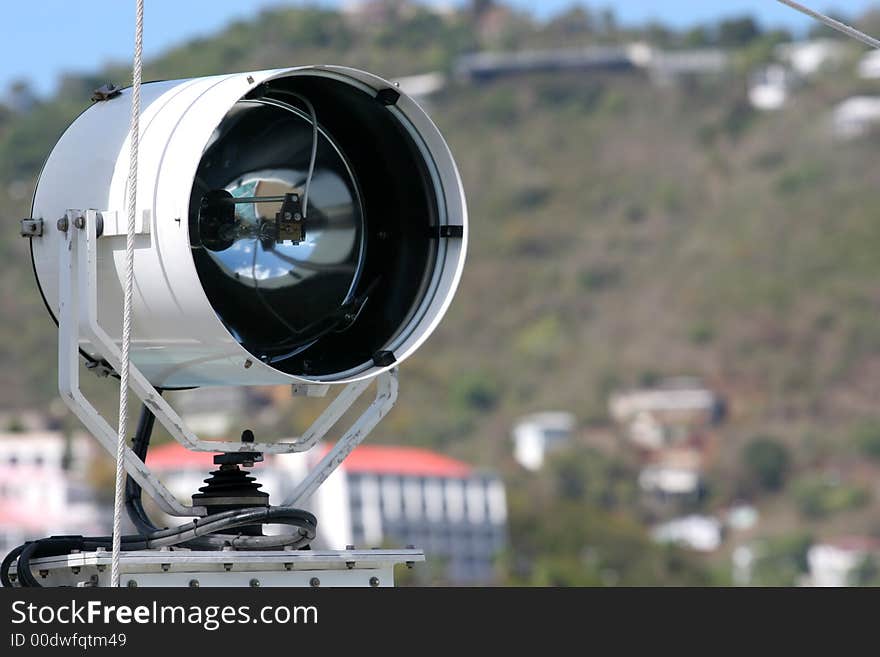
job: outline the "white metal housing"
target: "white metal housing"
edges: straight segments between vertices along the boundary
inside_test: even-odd
[[[437,326],[453,298],[463,267],[467,238],[467,213],[461,181],[449,149],[434,124],[414,101],[394,90],[393,85],[373,75],[347,68],[320,65],[146,84],[143,89],[137,217],[139,221],[135,267],[132,362],[153,386],[167,388],[218,385],[262,385],[300,383],[346,383],[362,380],[391,369],[415,351]],[[389,92],[393,102],[382,103],[411,140],[424,167],[424,184],[436,202],[432,219],[405,216],[406,208],[399,208],[405,221],[430,222],[440,233],[422,291],[401,325],[377,351],[394,354],[389,362],[366,359],[355,367],[314,375],[284,372],[258,359],[237,341],[220,320],[199,279],[191,251],[188,220],[194,176],[214,131],[235,104],[264,84],[340,84],[369,99]],[[120,341],[124,243],[123,211],[127,202],[129,92],[125,90],[120,96],[93,104],[63,134],[46,162],[36,189],[32,218],[44,220],[44,233],[31,239],[35,272],[48,307],[57,319],[59,311],[59,249],[64,234],[55,228],[68,209],[97,210],[103,218],[103,233],[97,245],[98,322],[117,345]],[[83,338],[80,350],[99,360],[102,349]],[[382,285],[394,286],[401,281],[385,280]]]

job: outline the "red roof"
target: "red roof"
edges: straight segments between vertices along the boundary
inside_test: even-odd
[[[146,464],[151,468],[162,470],[192,469],[197,468],[204,470],[206,473],[216,468],[213,461],[214,453],[208,452],[195,452],[188,449],[176,442],[172,442],[161,445],[150,447],[147,455]]]
[[[408,447],[361,445],[354,450],[343,463],[342,467],[346,472],[450,478],[461,478],[469,476],[474,469],[466,463],[426,449]],[[217,468],[213,462],[213,453],[190,451],[178,443],[174,442],[149,448],[146,464],[157,470],[200,469],[206,473]],[[333,446],[324,444],[316,450],[319,459]],[[284,458],[284,456],[267,455],[267,459]]]
[[[432,477],[459,478],[469,476],[474,469],[468,464],[435,452],[420,448],[388,446],[360,445],[346,458],[342,466],[347,472]],[[322,455],[329,451],[331,445],[324,445],[321,451]]]

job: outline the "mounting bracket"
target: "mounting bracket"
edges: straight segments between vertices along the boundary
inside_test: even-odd
[[[59,251],[59,390],[65,403],[111,455],[116,455],[117,432],[82,393],[79,383],[79,350],[81,341],[88,341],[109,365],[118,371],[122,362],[118,344],[99,325],[97,310],[98,305],[97,248],[99,226],[107,225],[101,212],[94,210],[69,210],[56,226],[62,235]],[[324,438],[369,387],[371,380],[356,382],[346,385],[302,435],[289,441],[270,443],[211,441],[200,440],[187,426],[184,421],[135,365],[130,364],[131,389],[151,411],[172,437],[189,450],[226,453],[236,452],[295,453],[307,451]],[[332,449],[298,487],[285,505],[306,500],[394,406],[398,391],[397,373],[395,368],[376,377],[376,394],[374,400],[344,433]],[[162,511],[172,516],[201,516],[207,514],[204,507],[183,505],[173,495],[130,448],[125,447],[124,469],[156,502]]]

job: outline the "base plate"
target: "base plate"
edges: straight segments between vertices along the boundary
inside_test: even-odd
[[[378,549],[337,551],[303,550],[277,551],[197,551],[185,549],[126,551],[120,554],[120,586],[140,587],[389,587],[394,585],[394,565],[405,564],[410,568],[414,563],[425,561],[424,551],[419,549]],[[42,586],[110,587],[111,553],[104,550],[33,559],[30,567]]]

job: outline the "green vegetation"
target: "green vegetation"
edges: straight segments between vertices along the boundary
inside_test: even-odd
[[[756,586],[794,586],[807,571],[807,552],[813,540],[810,535],[802,533],[791,534],[778,536],[765,540],[758,545],[755,559],[752,569],[752,584]]]
[[[880,460],[880,423],[874,421],[859,425],[853,433],[853,440],[860,452],[865,456],[874,460]]]
[[[654,545],[631,513],[637,502],[634,469],[625,463],[608,457],[594,450],[567,450],[553,456],[537,481],[528,482],[523,475],[516,476],[509,488],[511,542],[516,549],[503,557],[501,565],[507,580],[514,584],[538,586],[559,586],[706,585],[712,583],[714,577],[704,565],[679,548]]]
[[[774,439],[761,437],[755,439],[747,445],[743,451],[742,460],[749,479],[759,488],[768,491],[778,491],[784,485],[786,476],[790,466],[790,456],[786,447]]]
[[[875,557],[871,556],[867,556],[862,561],[853,571],[850,575],[849,581],[849,585],[860,587],[871,587],[875,588],[880,586],[880,568]]]
[[[870,499],[869,491],[860,486],[847,484],[827,478],[821,477],[817,478],[811,476],[795,482],[794,497],[801,513],[807,518],[818,519],[835,513],[859,508],[864,506]]]

